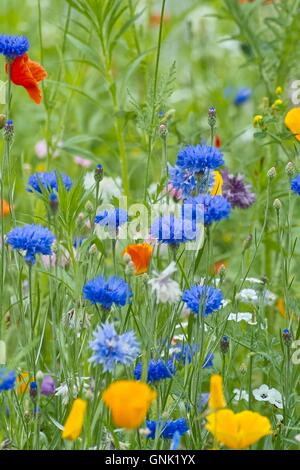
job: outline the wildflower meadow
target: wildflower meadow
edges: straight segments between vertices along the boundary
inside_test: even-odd
[[[299,386],[300,358],[300,54],[300,0],[2,0],[0,16],[0,226],[0,451],[41,450],[157,451],[246,450],[300,450],[300,409]]]

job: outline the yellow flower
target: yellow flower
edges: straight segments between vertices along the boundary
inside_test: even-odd
[[[210,410],[214,411],[220,409],[225,408],[226,406],[226,401],[224,396],[223,389],[222,376],[217,374],[215,374],[211,376],[210,383],[210,392],[208,405]]]
[[[211,195],[214,196],[218,195],[222,195],[222,191],[223,179],[221,173],[218,171],[214,171],[214,185],[212,189],[211,190]]]
[[[281,95],[283,92],[283,90],[281,86],[277,86],[275,92],[276,95]]]
[[[286,115],[284,121],[286,126],[295,136],[298,141],[300,141],[300,108],[298,107],[294,107],[296,108],[292,108]]]
[[[151,256],[153,249],[151,245],[147,243],[142,243],[140,244],[130,244],[125,248],[124,253],[127,253],[130,257],[135,269],[135,275],[142,274],[148,272]]]
[[[62,435],[62,439],[75,440],[78,438],[82,430],[84,417],[86,412],[87,404],[85,400],[79,398],[74,401],[72,408],[68,417],[65,423],[64,428]]]
[[[44,163],[39,163],[38,165],[37,163],[35,170],[38,172],[42,172],[46,171],[46,167]]]
[[[224,409],[208,415],[206,429],[212,433],[216,440],[232,449],[243,449],[248,447],[256,442],[263,437],[272,433],[271,423],[268,418],[262,416],[258,413],[250,411],[245,411],[235,414],[232,410]]]
[[[263,120],[263,116],[261,115],[255,115],[253,119],[253,127],[257,127],[261,124]]]
[[[276,99],[272,105],[272,108],[273,110],[278,108],[279,107],[283,104],[283,101],[280,99]]]
[[[106,405],[111,411],[113,420],[116,426],[128,429],[133,429],[137,428],[141,425],[145,418],[152,401],[156,398],[157,393],[146,384],[138,381],[130,380],[120,380],[112,383],[104,392],[102,398]]]

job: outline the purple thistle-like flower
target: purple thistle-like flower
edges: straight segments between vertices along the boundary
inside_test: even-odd
[[[56,388],[54,379],[51,376],[47,375],[45,376],[44,377],[41,386],[41,394],[46,396],[55,394],[55,390]]]
[[[249,207],[254,203],[256,199],[256,195],[252,192],[250,184],[245,183],[244,178],[242,174],[233,175],[228,173],[225,169],[222,173],[223,182],[222,191],[222,195],[231,203],[232,207],[236,207],[240,208],[245,209]]]

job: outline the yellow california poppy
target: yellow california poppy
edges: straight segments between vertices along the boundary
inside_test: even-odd
[[[141,425],[145,418],[152,401],[156,398],[157,393],[145,383],[132,380],[120,380],[112,383],[104,392],[102,398],[106,405],[111,411],[113,420],[116,426],[128,429],[133,429],[137,428]]]
[[[215,411],[226,407],[226,402],[223,391],[223,387],[222,376],[217,374],[215,374],[211,376],[210,383],[210,392],[208,405],[210,410]]]
[[[300,141],[300,108],[298,107],[294,107],[296,108],[293,108],[289,111],[288,112],[285,117],[285,121],[284,121],[286,126],[295,136],[298,141]]]
[[[78,438],[82,430],[84,417],[86,412],[87,404],[85,400],[79,398],[74,401],[72,408],[68,417],[65,423],[64,428],[62,435],[62,439],[74,440]]]
[[[222,190],[223,180],[222,176],[220,172],[216,170],[213,174],[214,176],[214,185],[212,189],[211,190],[211,195],[214,196],[218,195],[222,195]]]
[[[248,447],[256,442],[263,437],[272,433],[271,423],[268,418],[265,417],[256,412],[248,411],[244,411],[236,414],[231,410],[225,409],[209,414],[207,417],[207,422],[206,426],[207,430],[211,432],[217,441],[232,449],[243,449]]]

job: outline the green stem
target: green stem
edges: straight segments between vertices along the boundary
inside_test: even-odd
[[[28,266],[29,280],[29,297],[30,317],[30,335],[31,347],[33,348],[32,361],[33,376],[35,381],[36,375],[36,366],[35,362],[36,358],[35,351],[35,347],[33,346],[34,338],[34,320],[33,315],[34,317],[33,308],[32,287],[32,265],[31,262]]]
[[[159,30],[157,50],[156,58],[154,79],[153,90],[153,102],[151,119],[150,124],[150,132],[148,138],[148,151],[146,167],[145,183],[144,192],[144,204],[146,201],[147,195],[147,191],[149,175],[150,162],[152,154],[153,149],[153,145],[155,134],[153,131],[156,109],[157,84],[158,80],[158,75],[160,56],[161,51],[162,35],[164,15],[166,0],[162,0],[162,5],[161,10]]]

